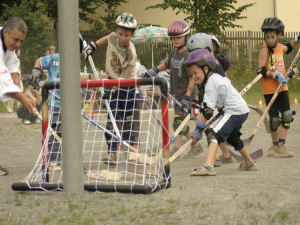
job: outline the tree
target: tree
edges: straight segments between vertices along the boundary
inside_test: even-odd
[[[210,33],[219,34],[227,28],[242,27],[234,22],[238,20],[247,18],[246,16],[242,16],[242,12],[255,3],[246,4],[236,8],[237,0],[163,0],[163,3],[162,3],[147,7],[146,9],[160,8],[164,10],[170,8],[176,12],[176,15],[180,13],[186,14],[185,20],[191,23],[191,28],[196,32],[203,32]]]
[[[47,32],[47,28],[49,27],[49,22],[43,18],[46,9],[43,7],[36,11],[32,10],[35,6],[35,0],[23,0],[18,4],[2,4],[3,13],[0,18],[0,24],[3,24],[9,17],[16,16],[23,18],[27,25],[28,29],[26,37],[24,42],[21,46],[21,55],[20,57],[22,72],[31,72],[35,62],[36,58],[40,57],[44,51],[46,47],[53,43],[52,33]]]

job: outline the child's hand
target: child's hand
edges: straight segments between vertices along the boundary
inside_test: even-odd
[[[83,52],[85,60],[87,60],[89,55],[92,55],[94,51],[97,47],[97,46],[96,42],[92,41],[83,49]]]
[[[300,43],[300,35],[296,35],[294,40],[298,43]]]
[[[281,74],[280,71],[279,72],[278,70],[274,73],[273,78],[276,79],[280,84],[281,82],[283,87],[287,85],[288,81],[284,76],[284,75]]]
[[[192,146],[200,140],[201,140],[202,136],[202,133],[204,129],[206,126],[206,125],[201,123],[198,121],[197,120],[197,125],[195,129],[191,134],[191,138],[193,139],[192,144]]]

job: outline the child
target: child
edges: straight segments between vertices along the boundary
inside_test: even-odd
[[[225,71],[221,64],[214,54],[215,50],[213,42],[211,36],[205,33],[197,33],[193,35],[192,35],[188,41],[187,44],[187,49],[191,52],[197,49],[205,49],[212,53],[212,54],[215,58],[216,62],[216,67],[211,71],[225,77],[226,75],[224,71]],[[219,167],[221,164],[221,162],[226,163],[232,163],[233,161],[229,151],[225,143],[221,142],[219,145],[222,152],[221,158],[216,155],[215,166],[215,167]],[[198,87],[198,94],[196,98],[199,102],[200,103],[204,102],[203,101],[204,93],[204,88],[203,84],[199,84]],[[195,143],[195,132],[192,132],[191,137],[193,138],[193,142],[192,145],[196,144]],[[218,104],[217,106],[219,110],[222,110],[222,104]]]
[[[189,53],[186,47],[186,43],[189,37],[190,31],[190,27],[186,21],[182,20],[175,20],[168,28],[168,34],[170,37],[175,48],[169,55],[168,61],[165,62],[147,71],[145,75],[147,77],[155,76],[161,71],[168,69],[170,69],[170,92],[178,101],[182,103],[183,107],[179,107],[178,105],[175,105],[174,110],[175,115],[173,123],[173,127],[174,131],[179,127],[181,123],[184,119],[186,115],[188,110],[190,110],[190,106],[194,93],[194,82],[191,75],[185,71],[182,67],[183,63],[188,57]],[[183,135],[189,139],[190,137],[190,129],[187,125],[179,134],[175,139],[174,145],[175,145],[171,153],[172,154],[176,152],[179,148],[181,144]]]
[[[224,55],[220,55],[219,48],[220,50],[220,43],[218,39],[214,35],[210,35],[210,37],[212,41],[213,45],[213,49],[212,53],[217,59],[220,63],[222,67],[225,72],[229,69],[230,65],[229,59],[225,56]]]
[[[48,70],[48,81],[51,82],[56,81],[60,81],[60,59],[59,54],[55,53],[47,56],[40,57],[36,60],[32,74],[40,74],[40,76],[36,75],[36,76],[41,78],[42,70]],[[51,128],[61,137],[61,121],[60,98],[60,89],[55,89],[51,90],[51,94],[49,94],[48,102],[49,110],[51,113]],[[53,135],[51,135],[48,140],[49,158],[49,164],[48,171],[53,172],[57,172],[61,171],[61,164],[60,166],[61,158],[61,146],[59,142],[55,139]],[[50,100],[54,98],[54,101]]]
[[[236,89],[232,86],[231,81],[227,78],[211,71],[216,67],[216,61],[209,51],[202,49],[198,49],[193,51],[183,65],[188,68],[194,79],[197,84],[203,83],[205,87],[203,106],[204,106],[202,116],[195,130],[196,134],[196,139],[200,140],[202,136],[202,132],[205,127],[205,122],[211,118],[217,103],[223,104],[223,108],[224,114],[214,128],[208,128],[206,132],[208,144],[208,156],[205,163],[202,167],[194,169],[194,171],[190,174],[193,176],[215,176],[216,174],[214,167],[215,156],[218,148],[218,144],[226,141],[233,146],[236,150],[240,152],[245,160],[245,163],[241,164],[240,168],[244,170],[256,170],[256,165],[247,152],[240,137],[240,130],[245,120],[247,119],[249,110],[246,103]]]
[[[289,99],[287,81],[285,78],[286,73],[283,55],[285,53],[287,54],[291,52],[300,38],[300,35],[296,36],[296,39],[285,45],[279,43],[280,38],[283,36],[285,27],[281,20],[275,17],[271,17],[265,19],[261,27],[266,42],[259,51],[258,62],[258,69],[257,73],[263,75],[261,83],[266,105],[268,105],[280,82],[285,82],[269,111],[271,136],[273,142],[267,154],[270,157],[280,158],[293,157],[293,153],[286,147],[285,143],[288,130],[292,121],[292,113],[290,110],[290,103]],[[281,124],[274,122],[279,120],[279,111],[281,114]]]
[[[116,31],[95,41],[93,41],[83,49],[83,53],[86,59],[99,46],[106,44],[108,43],[106,55],[106,71],[109,76],[109,79],[128,78],[135,78],[137,56],[135,48],[131,40],[137,25],[136,19],[130,13],[122,13],[116,20]],[[105,94],[101,98],[110,100],[110,107],[115,118],[123,140],[128,141],[133,147],[137,148],[139,136],[139,114],[137,108],[139,108],[136,98],[135,87],[123,88],[117,88],[113,94],[111,88],[105,88]],[[103,161],[111,166],[116,166],[117,156],[118,142],[112,139],[112,136],[107,133],[105,133],[106,140],[108,145],[108,157],[103,158]],[[110,120],[108,120],[106,127],[110,131],[114,132],[112,124]]]

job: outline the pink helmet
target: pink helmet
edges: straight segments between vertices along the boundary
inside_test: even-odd
[[[175,20],[168,28],[168,35],[171,37],[179,37],[188,35],[190,32],[190,27],[188,23],[186,21],[182,20]]]

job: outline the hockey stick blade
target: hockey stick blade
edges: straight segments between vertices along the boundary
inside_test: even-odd
[[[263,111],[255,106],[253,106],[249,104],[248,103],[248,107],[252,109],[252,110],[256,112],[261,116],[263,115]],[[270,133],[270,128],[269,121],[267,117],[264,118],[264,123],[266,130],[267,133]]]
[[[111,172],[106,170],[102,170],[98,172],[88,171],[86,174],[86,176],[93,179],[102,180],[112,180],[117,181],[123,178],[125,176],[122,173],[118,172]]]
[[[258,150],[249,154],[249,155],[253,160],[257,160],[259,158],[263,156],[263,151],[262,149],[258,149]],[[236,159],[239,162],[244,162],[244,158],[242,156],[238,155],[229,149],[229,151],[232,157]]]

